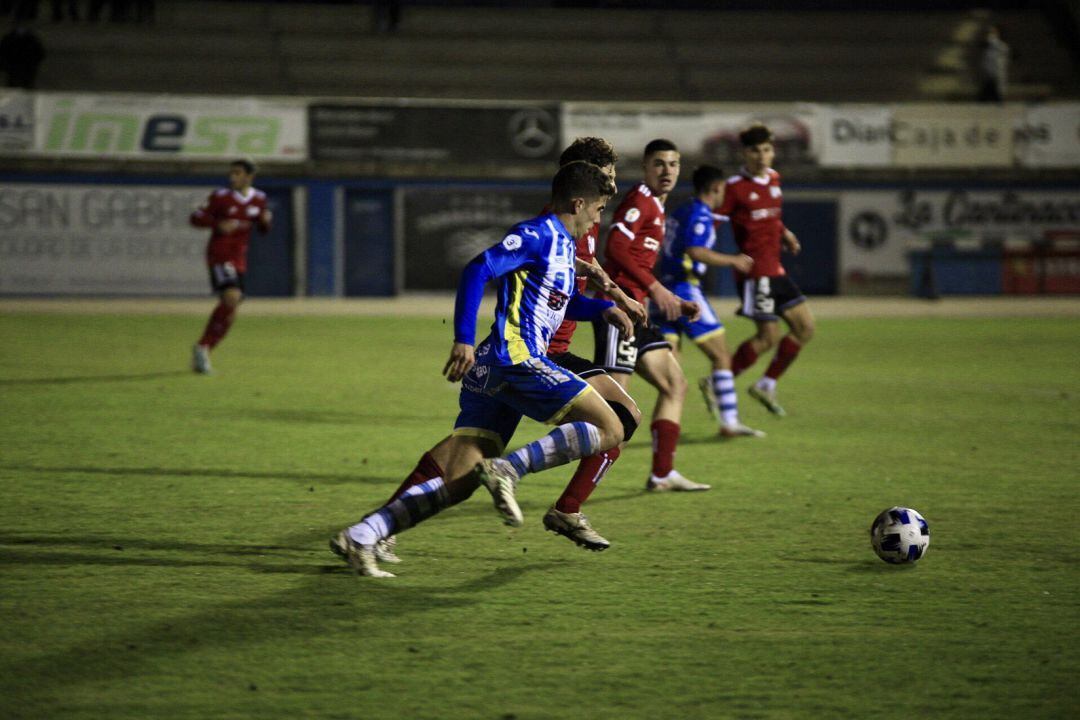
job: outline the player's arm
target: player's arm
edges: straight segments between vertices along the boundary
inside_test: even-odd
[[[576,271],[586,277],[592,287],[607,294],[615,303],[630,319],[634,323],[647,323],[647,312],[643,305],[629,296],[613,282],[594,258],[590,263],[576,257]]]
[[[694,261],[717,267],[732,267],[743,273],[749,272],[753,264],[753,259],[744,254],[732,255],[718,252],[702,246],[692,246],[686,249],[686,254]]]
[[[489,248],[475,257],[464,268],[459,282],[455,304],[454,341],[448,361],[444,367],[443,373],[451,383],[460,380],[476,361],[474,356],[476,322],[485,286],[489,281],[519,268],[525,264],[529,258],[522,236],[511,232],[498,244]]]
[[[567,306],[566,319],[581,321],[594,321],[602,319],[618,328],[625,337],[632,337],[634,330],[633,324],[627,314],[612,301],[590,298],[576,292],[571,297]]]
[[[798,255],[801,251],[801,246],[795,234],[784,225],[782,233],[782,242],[791,254]]]
[[[215,197],[215,193],[211,193],[207,200],[192,212],[189,219],[190,224],[197,227],[205,227],[212,228],[217,225],[217,219],[215,211]]]
[[[678,298],[663,286],[650,271],[638,266],[630,250],[632,238],[628,235],[630,231],[621,223],[617,223],[610,231],[606,248],[607,258],[619,264],[620,268],[646,289],[650,297],[657,305],[667,320],[676,320],[680,315]]]
[[[256,225],[262,235],[268,234],[272,228],[273,213],[267,205],[264,205],[256,221]]]

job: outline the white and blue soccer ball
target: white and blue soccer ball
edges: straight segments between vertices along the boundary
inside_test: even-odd
[[[930,541],[930,534],[928,524],[921,514],[912,509],[898,506],[883,511],[875,518],[870,529],[871,541],[874,551],[883,561],[894,564],[913,564],[925,555]]]

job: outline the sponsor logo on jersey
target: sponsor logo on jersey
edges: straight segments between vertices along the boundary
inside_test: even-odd
[[[548,299],[548,307],[553,310],[558,311],[563,309],[567,303],[569,297],[568,295],[556,290],[551,290]]]
[[[759,199],[759,195],[755,192],[751,192],[749,195],[749,200],[754,201],[758,199]]]
[[[703,235],[706,231],[706,227],[705,223],[699,222],[694,225],[693,234],[698,235]]]
[[[781,209],[778,207],[773,207],[769,208],[764,208],[756,209],[751,212],[751,220],[763,220],[772,217],[778,217],[781,213]]]
[[[513,251],[520,248],[522,245],[522,237],[512,234],[507,236],[506,236],[502,242],[504,248],[509,251]]]
[[[770,193],[771,197],[775,198],[779,198],[782,194],[780,186],[770,186]]]

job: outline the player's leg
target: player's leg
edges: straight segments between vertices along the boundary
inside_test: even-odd
[[[772,296],[789,329],[789,333],[778,341],[775,355],[763,376],[750,389],[750,394],[761,402],[772,413],[781,417],[787,414],[777,401],[776,385],[779,378],[797,357],[803,347],[813,336],[815,327],[813,317],[800,290],[787,276],[772,279]]]
[[[387,502],[391,502],[399,498],[409,489],[428,481],[438,478],[457,478],[467,475],[482,458],[498,455],[502,446],[494,442],[476,442],[471,438],[464,436],[451,434],[422,455],[411,472],[391,495]],[[401,559],[396,552],[397,538],[393,534],[376,544],[376,557],[380,562],[399,563]],[[476,489],[474,483],[468,493]]]
[[[700,316],[694,322],[682,317],[674,328],[691,339],[709,360],[711,365],[710,376],[699,379],[698,384],[707,407],[718,423],[720,436],[725,438],[746,437],[763,437],[764,433],[749,428],[739,421],[731,357],[726,344],[726,330],[698,284],[680,283],[673,288],[674,292],[683,299],[697,304],[700,309]],[[672,333],[665,330],[665,336],[670,342]]]
[[[731,367],[731,356],[726,346],[725,334],[722,329],[718,333],[706,335],[701,339],[696,339],[697,345],[710,361],[712,370],[709,378],[702,378],[699,384],[710,408],[715,408],[714,413],[718,421],[720,436],[726,438],[749,437],[764,437],[765,433],[751,428],[742,423],[739,418],[734,376]]]
[[[635,371],[658,390],[658,396],[650,426],[653,442],[653,455],[651,473],[646,485],[648,490],[707,490],[710,486],[689,481],[674,469],[674,459],[680,433],[681,415],[687,389],[687,381],[675,357],[667,347],[642,348]]]
[[[212,370],[209,354],[226,335],[235,318],[237,310],[243,299],[243,275],[237,272],[233,263],[224,263],[210,266],[211,282],[220,299],[212,312],[201,337],[193,349],[192,366],[194,371],[203,374],[210,374]]]
[[[538,357],[510,367],[491,368],[490,373],[498,376],[488,380],[488,385],[501,388],[495,397],[527,416],[556,427],[545,436],[503,457],[482,461],[476,468],[477,479],[491,492],[497,510],[503,515],[505,524],[519,527],[523,520],[514,495],[515,486],[524,475],[553,468],[618,446],[623,436],[623,424],[610,405],[582,379],[560,367],[547,357]]]
[[[464,382],[459,398],[460,410],[453,433],[426,453],[432,464],[426,470],[443,469],[445,474],[424,480],[397,493],[385,504],[340,533],[331,543],[331,549],[344,556],[359,574],[381,577],[390,575],[378,569],[377,563],[379,544],[471,496],[479,484],[472,468],[480,458],[497,456],[515,431],[521,417],[520,413],[490,396],[469,390],[469,385]]]
[[[733,355],[731,370],[736,377],[754,364],[760,355],[767,352],[776,345],[779,339],[778,316],[775,311],[775,301],[772,296],[771,277],[744,279],[742,300],[737,310],[738,314],[756,321],[756,334],[741,344]]]
[[[581,508],[618,458],[622,447],[632,436],[640,422],[641,414],[636,404],[617,382],[606,374],[595,374],[585,379],[616,413],[623,425],[623,436],[620,444],[608,450],[585,457],[579,463],[573,476],[556,502],[544,516],[543,523],[546,529],[564,536],[581,546],[591,550],[603,550],[610,546],[609,542],[593,529],[590,522],[581,512]]]

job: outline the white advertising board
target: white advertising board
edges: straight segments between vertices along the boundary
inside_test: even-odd
[[[1080,169],[1080,103],[1061,103],[1057,104],[1029,106],[1024,113],[1021,126],[1016,129],[1016,154],[1019,164],[1029,167],[1071,167]]]
[[[96,159],[221,160],[244,157],[282,162],[298,162],[308,158],[306,104],[303,99],[265,99],[166,95],[35,93],[33,112],[33,145],[17,153],[56,157],[87,157]],[[0,152],[9,153],[13,150],[0,147]]]
[[[111,185],[70,185],[9,183],[0,185],[0,294],[41,295],[204,295],[210,292],[204,256],[209,231],[189,225],[189,213],[206,199],[212,188],[185,186]]]
[[[842,278],[857,276],[878,277],[906,275],[909,267],[906,253],[912,248],[936,239],[971,240],[978,244],[986,240],[1041,239],[1047,231],[1074,230],[1080,232],[1080,193],[1076,190],[1051,191],[1047,190],[954,188],[947,190],[924,191],[908,190],[880,190],[841,192],[839,196],[840,269]]]

